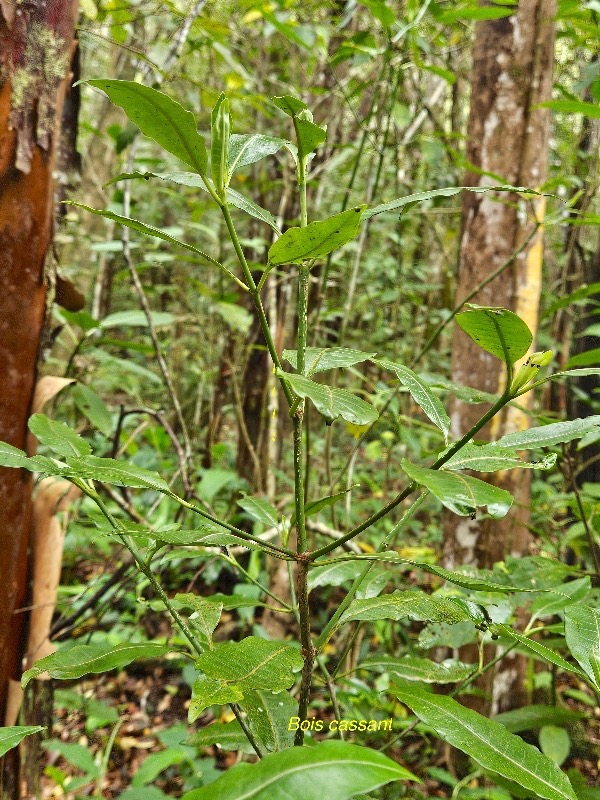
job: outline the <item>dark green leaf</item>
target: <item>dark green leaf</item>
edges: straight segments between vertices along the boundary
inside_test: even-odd
[[[586,717],[584,713],[561,707],[541,705],[532,705],[499,714],[494,717],[495,721],[500,723],[512,733],[518,733],[528,730],[534,730],[549,724],[568,724]]]
[[[568,647],[571,653],[581,666],[595,687],[600,691],[600,609],[581,604],[567,608],[565,612],[565,635]]]
[[[538,797],[550,800],[577,800],[566,775],[549,759],[496,721],[487,719],[474,711],[463,706],[451,698],[422,691],[412,688],[397,688],[396,694],[422,721],[434,728],[443,740],[464,752],[483,767],[515,782]]]
[[[207,169],[207,152],[203,137],[198,133],[195,119],[192,113],[163,93],[156,90],[131,81],[102,79],[85,81],[90,85],[100,89],[106,93],[112,102],[124,109],[128,117],[147,136],[153,139],[166,150],[201,174],[205,174]]]
[[[381,753],[371,749],[339,741],[326,741],[312,747],[296,747],[268,755],[256,764],[240,764],[230,769],[220,778],[208,786],[193,790],[184,795],[182,800],[274,800],[297,800],[323,800],[324,796],[329,800],[348,800],[361,792],[368,792],[391,781],[400,780],[417,780],[410,772]]]
[[[407,655],[399,659],[387,656],[371,657],[363,661],[358,665],[358,669],[380,669],[386,674],[390,674],[405,680],[437,684],[444,684],[462,681],[476,670],[476,665],[468,664],[452,659],[447,659],[439,664],[431,659]]]
[[[114,459],[91,456],[84,456],[77,458],[71,458],[67,459],[68,469],[62,472],[67,476],[76,477],[88,480],[95,480],[115,485],[133,488],[147,488],[165,492],[169,491],[168,485],[158,474],[132,464],[125,463]]]
[[[325,142],[327,135],[326,130],[309,120],[296,117],[295,123],[298,139],[299,151],[306,155],[316,150],[318,146]]]
[[[44,731],[46,727],[40,726],[11,726],[9,727],[0,727],[0,759],[7,752],[18,745],[25,737]]]
[[[42,414],[35,414],[30,417],[28,424],[30,430],[40,442],[62,456],[85,456],[91,453],[91,446],[73,430],[64,423],[52,420]]]
[[[72,397],[77,407],[93,426],[106,436],[110,435],[112,428],[112,420],[110,412],[101,398],[91,388],[78,383],[71,390]]]
[[[471,307],[456,316],[456,321],[460,328],[481,348],[508,364],[513,364],[525,355],[532,342],[532,334],[526,324],[514,313],[502,308],[479,307]]]
[[[339,622],[340,626],[352,620],[360,620],[375,621],[381,619],[389,619],[398,620],[408,617],[421,621],[443,622],[453,624],[464,621],[472,621],[472,615],[468,608],[458,604],[454,598],[432,597],[418,590],[408,590],[406,591],[397,591],[377,597],[353,601],[342,615]]]
[[[198,747],[208,747],[214,745],[225,751],[241,751],[247,754],[252,754],[256,753],[236,719],[230,722],[226,723],[216,722],[206,726],[195,733],[190,739],[188,743]]]
[[[300,375],[293,375],[277,369],[277,375],[287,381],[296,394],[301,397],[310,399],[321,414],[330,422],[340,417],[349,422],[359,425],[366,425],[372,423],[379,417],[375,408],[346,390],[333,388],[313,381]]]
[[[360,225],[363,206],[359,206],[333,216],[321,221],[313,222],[305,227],[297,227],[289,228],[271,247],[269,251],[269,261],[272,266],[294,263],[301,263],[306,260],[325,256],[342,246],[356,236]]]
[[[180,750],[170,748],[163,751],[151,754],[145,758],[141,765],[134,774],[131,783],[132,787],[140,787],[152,782],[166,769],[185,760],[185,754]]]
[[[293,745],[294,732],[289,730],[289,719],[297,713],[297,704],[286,691],[276,693],[262,689],[244,690],[244,698],[240,704],[247,717],[248,724],[263,749],[269,752],[285,750]]]

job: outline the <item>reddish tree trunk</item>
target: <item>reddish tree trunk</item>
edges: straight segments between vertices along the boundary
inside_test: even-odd
[[[2,378],[0,397],[0,439],[25,450],[28,418],[36,379],[36,367],[45,312],[46,292],[44,265],[52,234],[52,176],[58,127],[74,40],[77,0],[38,0],[22,3],[0,0],[0,371]],[[0,726],[4,721],[9,678],[18,679],[23,645],[23,615],[14,613],[24,602],[27,589],[27,560],[31,519],[31,478],[28,473],[14,469],[0,469],[0,685]],[[5,782],[4,790],[8,795],[10,788]]]

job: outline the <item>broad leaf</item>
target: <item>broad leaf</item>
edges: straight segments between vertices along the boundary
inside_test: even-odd
[[[363,214],[363,221],[378,214],[392,211],[437,197],[446,197],[455,195],[463,191],[468,191],[476,193],[483,193],[492,191],[515,192],[537,195],[541,193],[524,187],[518,187],[507,185],[500,186],[460,187],[451,187],[416,193],[367,209]]]
[[[67,456],[85,456],[91,453],[91,446],[72,429],[64,423],[52,420],[43,414],[35,414],[30,417],[28,424],[30,430],[40,442],[60,455]]]
[[[226,723],[216,722],[206,726],[195,733],[187,742],[196,747],[208,747],[214,745],[225,751],[241,751],[247,754],[252,754],[256,753],[236,719]]]
[[[527,353],[532,341],[532,334],[526,324],[514,313],[502,308],[470,307],[456,316],[456,321],[460,328],[480,347],[508,364],[513,364]]]
[[[375,421],[378,417],[378,413],[374,407],[346,390],[334,388],[318,383],[299,375],[290,374],[278,369],[276,374],[287,382],[298,396],[310,399],[318,410],[326,419],[329,423],[339,417],[357,425],[366,425]]]
[[[151,138],[172,154],[201,174],[205,174],[207,169],[207,153],[204,140],[198,132],[194,115],[164,93],[131,81],[117,80],[90,80],[85,82],[104,91],[113,103],[123,108],[130,120],[141,129],[143,134]]]
[[[14,468],[22,468],[34,470],[35,468],[32,464],[33,460],[22,450],[4,442],[0,442],[0,466]]]
[[[172,766],[180,763],[186,759],[185,753],[180,750],[169,748],[169,749],[151,754],[145,758],[141,765],[133,775],[130,786],[137,787],[145,786],[155,780],[163,771]]]
[[[578,662],[594,685],[600,692],[600,609],[582,605],[575,605],[565,610],[565,636],[570,652]]]
[[[346,582],[355,579],[359,574],[365,570],[365,562],[348,560],[316,567],[310,570],[308,576],[308,584],[309,592],[320,586],[341,586]]]
[[[283,691],[276,694],[268,690],[260,689],[244,690],[244,699],[240,704],[247,717],[248,723],[253,733],[264,749],[269,752],[285,750],[293,745],[294,732],[289,730],[289,719],[297,713],[297,703],[291,697],[288,692]]]
[[[571,742],[568,732],[563,728],[553,725],[548,725],[541,728],[539,735],[539,741],[542,752],[560,767],[568,757],[571,747]]]
[[[523,449],[530,449],[564,443],[583,437],[586,433],[600,428],[600,414],[586,418],[583,418],[536,427],[506,435],[488,447]]]
[[[197,666],[207,677],[238,684],[242,688],[282,690],[291,686],[295,680],[294,673],[302,667],[303,661],[299,651],[282,642],[266,640],[255,636],[250,636],[238,642],[232,642],[220,645],[214,651],[203,653],[196,661]]]
[[[384,369],[395,372],[400,381],[409,391],[414,400],[422,409],[428,417],[443,433],[445,439],[447,443],[450,429],[450,421],[442,403],[429,387],[420,377],[406,366],[385,360],[378,360],[377,363]]]
[[[294,117],[302,111],[308,109],[308,106],[302,101],[290,95],[286,95],[282,96],[277,96],[273,97],[273,104],[285,112],[289,116]]]
[[[526,730],[534,730],[549,724],[568,724],[583,718],[587,716],[582,712],[556,706],[536,705],[531,705],[498,714],[494,717],[495,721],[500,723],[512,733],[519,733]]]
[[[279,520],[279,515],[276,509],[266,500],[262,498],[246,496],[238,501],[238,505],[246,511],[254,519],[270,527],[277,527]]]
[[[417,780],[411,773],[383,754],[371,749],[339,741],[326,741],[312,747],[297,747],[268,755],[256,764],[240,764],[227,770],[223,776],[208,786],[193,790],[184,795],[182,800],[289,800],[296,798],[312,800],[347,800],[362,792],[369,792],[391,781],[400,780]]]
[[[0,759],[7,752],[18,745],[25,737],[44,731],[46,727],[38,726],[11,726],[9,727],[0,727]]]
[[[549,759],[496,721],[487,719],[474,711],[461,705],[450,697],[432,694],[413,688],[408,689],[400,688],[396,690],[397,698],[414,711],[420,719],[435,730],[443,740],[462,751],[483,767],[517,783],[538,797],[548,800],[578,800],[566,775]]]
[[[476,665],[462,663],[454,659],[447,659],[439,664],[427,658],[407,655],[399,659],[387,656],[374,657],[368,658],[358,665],[358,669],[365,669],[369,670],[380,669],[386,674],[390,674],[405,680],[437,684],[455,683],[464,680],[476,670]]]
[[[190,704],[188,710],[188,722],[191,724],[208,708],[212,705],[223,705],[229,703],[236,703],[243,699],[244,694],[240,687],[234,683],[227,683],[218,679],[212,679],[201,675],[194,683],[192,687],[192,694]]]
[[[235,170],[256,162],[269,155],[274,154],[284,147],[290,144],[287,140],[280,138],[254,133],[256,134],[242,135],[234,134],[230,136],[229,149],[229,172],[231,176]]]
[[[420,621],[444,622],[448,624],[453,624],[464,621],[473,621],[473,617],[468,608],[458,603],[455,598],[432,597],[418,590],[398,591],[388,594],[377,597],[353,601],[342,615],[339,621],[339,625],[355,620],[376,621],[380,619],[388,619],[399,620],[408,617]]]
[[[308,119],[301,119],[297,118],[295,123],[298,140],[298,150],[306,156],[326,141],[327,135],[326,130]]]
[[[126,311],[116,312],[108,315],[99,322],[99,327],[106,329],[123,326],[140,327],[148,327],[148,319],[146,314],[141,310],[132,309]],[[153,327],[167,326],[173,324],[176,319],[175,315],[169,312],[162,312],[154,311],[150,313]]]
[[[213,602],[212,600],[190,593],[179,593],[175,595],[175,600],[179,601],[192,608],[194,612],[190,618],[190,621],[195,629],[200,632],[204,640],[212,647],[211,638],[213,633],[219,622],[223,608],[222,604]]]
[[[325,348],[307,347],[305,353],[305,370],[308,377],[315,373],[331,369],[349,367],[373,358],[376,354],[374,353],[367,353],[357,350],[349,348]],[[297,368],[297,350],[284,350],[281,357],[289,362],[295,370]]]
[[[109,647],[105,645],[76,645],[68,650],[59,651],[39,660],[28,670],[23,675],[21,681],[23,688],[34,678],[46,671],[54,678],[65,680],[75,679],[91,673],[95,674],[121,668],[138,659],[158,658],[169,652],[170,648],[160,644],[147,642],[138,644],[121,644]]]
[[[97,457],[88,455],[77,458],[71,458],[67,459],[68,469],[63,472],[66,476],[82,478],[88,480],[95,480],[115,485],[133,488],[148,488],[163,492],[168,492],[169,488],[165,481],[156,473],[137,466],[113,459]]]
[[[220,266],[213,258],[195,246],[180,240],[157,228],[148,225],[138,220],[120,215],[110,211],[97,209],[78,203],[71,201],[65,201],[65,204],[77,207],[94,214],[111,220],[119,224],[146,235],[160,239],[184,248],[193,252],[206,260],[210,263],[215,265]]]
[[[535,601],[532,606],[532,614],[531,621],[540,618],[554,615],[561,612],[567,607],[581,600],[586,597],[590,590],[591,586],[590,578],[586,575],[585,577],[565,583],[556,588],[557,594],[551,595],[546,593]]]
[[[445,470],[434,470],[421,467],[413,464],[406,459],[402,459],[401,465],[403,470],[417,483],[424,486],[441,501],[443,505],[455,513],[464,516],[469,516],[475,513],[478,507],[486,506],[490,516],[494,518],[500,518],[506,515],[512,504],[513,498],[508,492],[478,479]]]
[[[360,225],[363,208],[361,205],[321,221],[313,222],[303,228],[297,227],[289,228],[271,247],[268,254],[269,262],[272,266],[294,263],[301,263],[306,260],[325,256],[342,246],[356,236]]]
[[[477,445],[469,443],[464,446],[451,458],[445,463],[444,468],[451,470],[471,470],[485,473],[517,468],[526,469],[549,469],[553,467],[556,461],[557,455],[553,453],[547,455],[539,461],[529,462],[520,458],[515,448],[501,447],[496,443]]]

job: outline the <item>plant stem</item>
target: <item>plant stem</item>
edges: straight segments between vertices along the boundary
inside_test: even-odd
[[[304,662],[302,673],[298,711],[298,717],[302,720],[306,720],[310,698],[310,694],[316,651],[312,643],[310,628],[310,612],[308,600],[308,589],[307,580],[309,565],[307,560],[298,561],[297,592],[300,623],[300,638]],[[304,739],[304,732],[298,727],[294,741],[294,746],[302,746]]]
[[[232,703],[231,702],[230,707],[245,735],[249,741],[259,758],[263,758],[263,754],[261,749],[252,732],[249,728],[244,719],[240,709],[236,704]]]

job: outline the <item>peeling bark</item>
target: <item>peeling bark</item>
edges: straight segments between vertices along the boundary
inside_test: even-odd
[[[473,57],[471,108],[468,126],[467,158],[481,173],[467,172],[465,185],[493,185],[499,182],[535,188],[542,184],[546,174],[550,111],[533,107],[551,96],[556,0],[532,0],[520,4],[514,16],[477,23]],[[504,193],[500,195],[463,193],[462,233],[456,299],[457,303],[520,247],[544,212],[543,198],[532,203]],[[530,540],[528,529],[530,474],[525,471],[509,471],[497,474],[493,481],[516,496],[513,509],[506,519],[474,521],[447,516],[445,522],[444,562],[447,567],[469,563],[486,568],[510,554],[521,555],[528,551]],[[517,312],[535,333],[537,327],[543,248],[541,229],[525,251],[505,271],[473,299],[479,305],[503,306]],[[505,376],[498,360],[477,346],[456,327],[452,345],[452,381],[494,393],[503,391]],[[482,416],[482,405],[468,405],[455,400],[451,407],[452,436],[457,440]],[[528,417],[510,408],[482,431],[481,438],[497,438],[507,432],[528,427]],[[519,684],[505,675],[493,700],[497,710],[520,701],[513,689],[505,691],[507,680],[513,688]]]
[[[44,265],[52,234],[52,176],[59,119],[67,84],[67,71],[73,46],[77,9],[77,0],[57,0],[13,2],[2,0],[0,8],[0,369],[3,384],[0,396],[0,439],[25,450],[27,439],[27,423],[34,391],[37,359],[45,311],[46,293]],[[4,718],[8,677],[18,678],[21,665],[24,615],[13,612],[24,604],[27,588],[28,552],[31,523],[31,478],[27,472],[14,469],[0,469],[0,548],[3,557],[0,566],[0,725]],[[5,773],[3,796],[14,795],[16,777]]]

